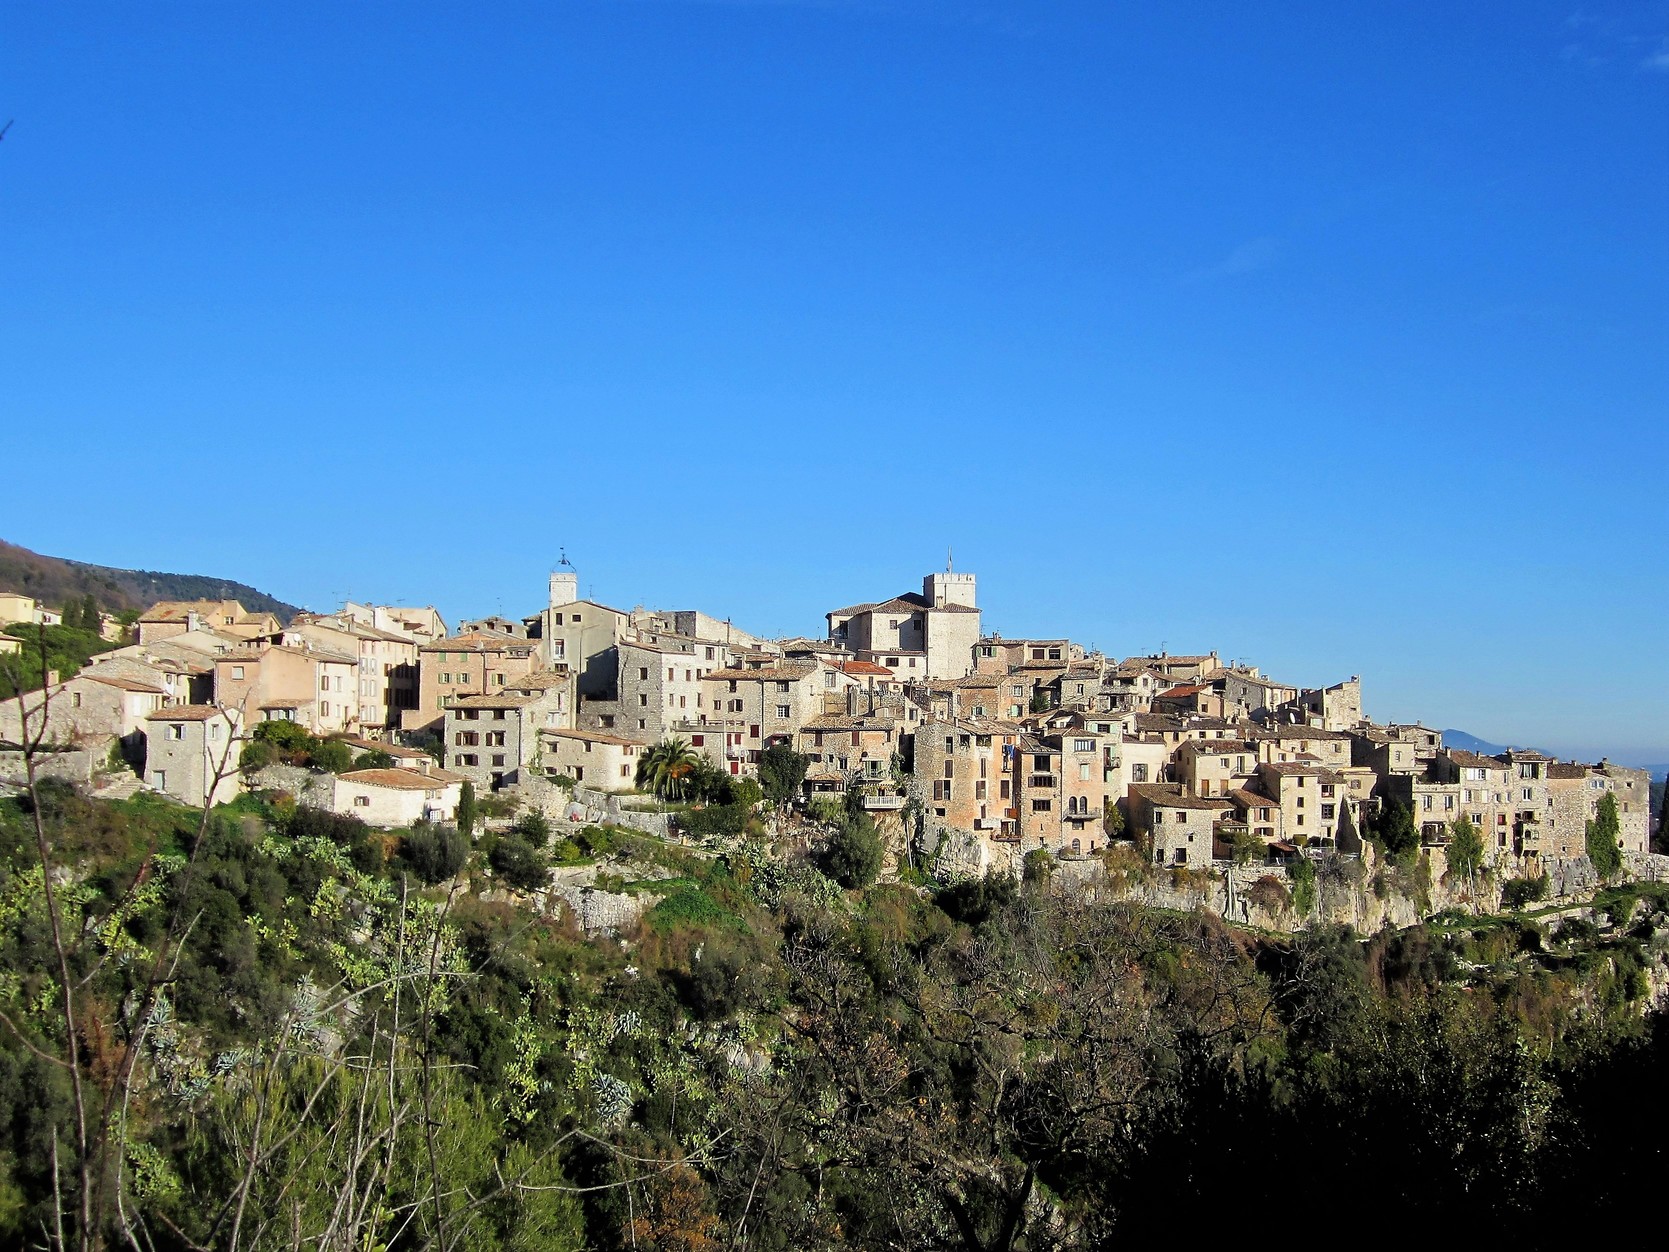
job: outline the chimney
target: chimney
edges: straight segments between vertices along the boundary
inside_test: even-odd
[[[48,688],[59,685],[59,670],[52,669],[45,672],[45,683]]]

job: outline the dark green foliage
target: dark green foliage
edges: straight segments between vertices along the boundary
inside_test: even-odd
[[[1623,867],[1620,846],[1620,819],[1615,795],[1607,790],[1600,801],[1595,819],[1586,824],[1586,849],[1589,859],[1603,880],[1613,879]]]
[[[542,853],[517,835],[505,835],[498,839],[489,854],[489,863],[497,875],[507,884],[521,891],[533,891],[549,885],[549,863]]]
[[[1450,840],[1447,850],[1447,858],[1450,873],[1469,880],[1483,865],[1484,847],[1481,834],[1468,817],[1463,816],[1450,824]]]
[[[1391,802],[1379,813],[1374,830],[1375,836],[1394,860],[1409,860],[1416,853],[1420,845],[1420,834],[1411,809],[1399,802]]]
[[[478,819],[478,806],[473,782],[466,780],[460,787],[460,797],[456,813],[457,829],[466,838],[473,838],[475,826]]]
[[[765,798],[779,807],[788,803],[798,796],[810,764],[809,759],[782,742],[766,748],[761,754],[758,769],[759,782]]]
[[[309,750],[309,763],[315,768],[337,774],[347,772],[354,768],[352,749],[344,742],[333,738],[320,741],[316,741]]]
[[[821,860],[825,872],[838,883],[850,889],[863,888],[874,882],[883,861],[883,848],[873,821],[861,813],[840,824],[824,844]]]
[[[679,813],[676,818],[677,825],[688,835],[698,838],[729,838],[739,836],[743,831],[747,817],[747,810],[739,805],[714,805],[703,808],[698,808]]]
[[[251,741],[269,744],[286,752],[303,753],[309,750],[315,742],[314,738],[303,725],[289,720],[275,719],[258,722],[250,733]]]
[[[1526,905],[1547,900],[1550,888],[1549,880],[1545,874],[1538,877],[1516,877],[1504,882],[1502,892],[1502,905],[1507,908],[1517,910],[1523,909]]]
[[[1307,915],[1314,906],[1316,899],[1316,871],[1314,865],[1308,858],[1301,856],[1290,866],[1289,872],[1292,882],[1292,904],[1300,917]]]
[[[398,763],[395,758],[388,753],[379,749],[372,749],[362,753],[353,760],[351,769],[358,770],[396,768]]]
[[[44,675],[49,671],[58,673],[60,681],[74,677],[94,655],[111,650],[119,645],[102,640],[97,632],[64,625],[44,626],[20,623],[6,626],[2,633],[24,641],[18,653],[0,654],[0,700],[22,691],[39,690],[44,684]]]
[[[469,841],[454,828],[446,826],[425,826],[414,828],[404,841],[403,852],[414,873],[425,883],[434,884],[450,879],[460,871],[467,861],[470,849]]]
[[[513,824],[512,830],[531,846],[538,849],[543,849],[550,843],[551,829],[549,821],[541,811],[533,809],[521,815]]]
[[[934,900],[944,912],[954,919],[976,928],[1011,907],[1019,897],[1019,886],[1011,875],[989,869],[983,878],[965,880],[940,889]]]

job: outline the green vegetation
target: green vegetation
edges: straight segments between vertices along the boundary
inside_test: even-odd
[[[1526,905],[1543,901],[1548,898],[1550,887],[1548,877],[1544,874],[1538,877],[1516,877],[1508,880],[1503,884],[1502,895],[1502,906],[1514,910],[1522,910]]]
[[[1620,843],[1620,820],[1617,802],[1614,794],[1607,791],[1600,801],[1595,819],[1587,823],[1585,832],[1586,852],[1595,869],[1603,880],[1609,881],[1620,873],[1622,866]]]
[[[1316,886],[1317,876],[1314,864],[1308,858],[1301,856],[1290,867],[1290,875],[1293,885],[1291,894],[1293,906],[1300,917],[1307,916],[1314,907],[1316,900]]]
[[[721,855],[609,827],[589,827],[544,849],[531,813],[475,850],[462,831],[425,825],[391,833],[261,794],[204,814],[148,794],[109,804],[52,783],[0,804],[0,1229],[0,1245],[80,1248],[601,1249],[927,1249],[1072,1252],[1168,1239],[1270,1161],[1324,1162],[1330,1179],[1372,1180],[1372,1202],[1414,1229],[1480,1229],[1530,1248],[1572,1225],[1596,1231],[1653,1193],[1661,1125],[1641,1111],[1669,1059],[1669,1025],[1646,1002],[1669,938],[1669,884],[1621,885],[1557,919],[1463,917],[1368,938],[1325,926],[1292,938],[1235,932],[1210,915],[1182,915],[1081,895],[1039,854],[1021,878],[993,874],[928,891],[874,879],[880,844],[855,795],[815,861],[778,854],[745,833]],[[544,884],[552,862],[607,861],[596,885],[651,905],[640,919],[593,938],[514,895]],[[1363,1219],[1360,1186],[1315,1184],[1301,1195],[1305,1228],[1347,1231]],[[1318,869],[1295,863],[1291,907],[1311,911]],[[1273,874],[1247,893],[1276,913],[1289,903]],[[1152,874],[1123,847],[1105,856],[1109,874]]]
[[[0,661],[0,699],[43,688],[46,673],[56,673],[61,681],[73,678],[93,656],[113,649],[120,645],[103,640],[97,631],[70,625],[43,626],[25,623],[17,623],[5,627],[3,633],[23,641],[21,649]]]
[[[457,829],[467,839],[473,838],[476,824],[480,815],[474,786],[471,781],[466,780],[461,784],[459,801],[456,813]]]
[[[664,800],[680,800],[686,798],[691,788],[694,773],[704,758],[685,739],[672,737],[655,744],[640,756],[636,772],[636,784]]]
[[[239,755],[239,769],[248,775],[274,764],[286,764],[341,774],[357,768],[371,768],[355,760],[351,746],[339,739],[314,737],[302,724],[283,720],[257,722]]]
[[[1468,817],[1462,816],[1450,825],[1450,840],[1447,850],[1447,860],[1450,873],[1468,881],[1472,880],[1483,866],[1484,848],[1481,834]]]
[[[782,742],[768,746],[761,755],[758,767],[758,779],[764,798],[780,808],[798,797],[810,764],[809,759]]]

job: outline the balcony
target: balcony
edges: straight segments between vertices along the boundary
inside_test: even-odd
[[[894,811],[902,809],[906,802],[904,796],[891,794],[873,794],[861,796],[862,807],[866,810],[877,811]]]

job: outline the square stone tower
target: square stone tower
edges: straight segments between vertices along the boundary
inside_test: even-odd
[[[928,575],[923,582],[923,597],[935,608],[942,608],[950,605],[977,608],[976,587],[976,575],[969,573],[959,573],[947,571]]]

